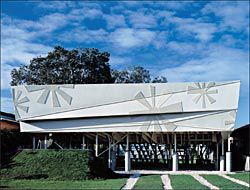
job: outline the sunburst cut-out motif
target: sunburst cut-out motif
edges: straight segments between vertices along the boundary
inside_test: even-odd
[[[139,92],[135,97],[136,100],[146,108],[148,108],[146,110],[130,112],[130,113],[134,115],[134,114],[138,115],[139,114],[149,114],[147,117],[150,119],[144,122],[143,123],[143,127],[142,125],[141,130],[146,131],[152,130],[153,127],[153,131],[162,131],[164,127],[167,131],[173,131],[175,130],[177,126],[173,123],[167,120],[162,116],[159,114],[166,113],[172,113],[183,112],[182,102],[180,102],[172,104],[165,106],[164,105],[169,99],[172,95],[173,94],[170,94],[166,95],[162,101],[160,101],[156,102],[156,91],[155,86],[150,86],[151,100],[151,102],[146,98],[142,92]]]
[[[230,110],[229,116],[232,118],[228,120],[225,120],[225,126],[228,126],[226,127],[231,126],[233,128],[235,122],[236,116],[236,110],[232,110],[231,112]]]
[[[197,104],[200,100],[202,103],[202,108],[206,108],[206,99],[208,100],[211,105],[217,101],[210,95],[215,94],[219,93],[217,89],[213,90],[209,89],[215,86],[215,84],[214,82],[210,82],[206,84],[205,82],[200,82],[202,83],[196,82],[198,83],[194,83],[194,86],[188,86],[188,94],[197,94],[197,96],[192,100]]]
[[[46,104],[48,100],[48,98],[51,92],[51,94],[53,107],[61,107],[61,105],[59,101],[58,96],[59,94],[70,106],[73,98],[65,92],[64,92],[62,88],[69,88],[73,89],[74,87],[73,83],[72,85],[58,85],[40,86],[28,86],[24,87],[26,88],[28,92],[41,91],[41,90],[43,91],[42,93],[37,100],[37,102],[42,104]]]
[[[17,93],[15,89],[12,89],[13,99],[13,101],[15,109],[15,114],[17,118],[20,118],[19,109],[25,112],[26,113],[28,113],[29,107],[24,105],[23,104],[27,102],[29,102],[29,100],[27,96],[23,96],[22,98],[22,93],[24,93],[20,90],[17,90]]]

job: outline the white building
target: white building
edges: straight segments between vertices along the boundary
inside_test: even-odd
[[[178,170],[178,164],[185,164],[189,165],[192,158],[191,150],[195,150],[197,160],[210,160],[218,169],[220,155],[220,170],[225,170],[224,155],[224,140],[228,139],[234,127],[238,105],[240,82],[235,80],[228,82],[206,82],[172,83],[130,84],[92,84],[38,85],[16,86],[12,88],[16,119],[20,121],[21,132],[34,133],[33,148],[37,147],[38,139],[43,137],[42,141],[46,149],[47,145],[47,140],[51,135],[56,138],[59,134],[75,134],[77,139],[75,143],[79,142],[79,147],[82,143],[82,148],[91,148],[94,143],[96,156],[108,154],[110,167],[115,168],[116,158],[123,150],[125,155],[125,171],[130,170],[131,160],[137,162],[161,159],[166,160],[166,163],[171,164],[172,170]],[[231,170],[231,160],[230,146],[227,146],[226,163],[227,172]],[[75,137],[70,135],[70,149]],[[57,143],[62,148],[64,147]]]

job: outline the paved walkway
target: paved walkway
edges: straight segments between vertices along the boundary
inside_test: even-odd
[[[115,171],[116,173],[125,174],[155,174],[163,175],[166,174],[191,174],[189,175],[194,174],[218,174],[216,175],[225,174],[235,174],[235,172],[230,172],[222,171],[224,172],[218,171],[198,171],[192,170],[178,171],[174,171],[158,170],[132,170],[128,172],[122,171]]]
[[[125,185],[122,189],[125,190],[131,190],[133,188],[140,176],[140,174],[138,173],[134,173],[136,174],[131,175],[128,179]]]
[[[215,186],[210,183],[204,178],[201,176],[197,174],[191,174],[191,176],[192,176],[203,185],[208,187],[210,189],[219,189],[219,188]]]
[[[247,183],[238,179],[233,178],[224,174],[218,174],[221,176],[227,179],[239,184],[247,187],[250,187],[250,185]]]
[[[164,187],[164,190],[166,190],[173,189],[171,185],[171,182],[168,175],[164,174],[166,175],[161,175],[161,178],[164,185],[163,189]]]

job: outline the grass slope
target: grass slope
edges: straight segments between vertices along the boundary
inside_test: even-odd
[[[62,181],[42,180],[0,180],[0,188],[3,187],[26,189],[77,189],[118,189],[116,190],[121,189],[121,188],[126,182],[127,178],[121,178],[117,179],[97,180],[76,181],[72,181],[66,180]]]
[[[208,189],[208,188],[197,181],[196,179],[189,175],[169,175],[170,181],[171,179],[171,184],[174,190],[175,189]]]
[[[214,185],[220,188],[221,189],[248,189],[248,188],[239,184],[233,182],[220,176],[212,174],[205,174],[200,176],[204,177],[208,182],[209,182]]]
[[[250,183],[250,172],[242,172],[234,174],[229,174],[227,175],[233,178],[241,180],[247,182],[249,185]]]
[[[138,180],[133,189],[136,190],[142,189],[142,190],[146,189],[161,190],[163,189],[163,186],[162,181],[160,175],[142,175]]]
[[[10,179],[30,179],[47,178],[53,180],[73,180],[90,179],[98,177],[104,174],[106,178],[111,176],[110,172],[107,167],[107,164],[101,162],[105,160],[102,160],[94,158],[90,151],[76,150],[37,150],[33,151],[29,150],[24,150],[16,156],[12,161],[12,164],[10,168],[1,169],[1,178]]]

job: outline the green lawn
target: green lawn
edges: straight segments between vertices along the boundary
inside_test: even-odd
[[[162,190],[163,188],[162,180],[161,179],[160,175],[142,175],[138,180],[133,189],[135,190],[142,189],[142,190],[147,189]]]
[[[229,174],[227,175],[231,177],[234,178],[247,182],[249,185],[250,183],[250,172],[239,172],[241,173],[231,174]]]
[[[126,182],[127,178],[121,178],[117,179],[98,180],[74,181],[66,181],[68,180],[63,181],[59,181],[45,180],[42,179],[38,180],[0,180],[0,188],[3,187],[17,188],[34,189],[85,189],[121,189],[121,188]]]
[[[233,182],[220,176],[212,174],[205,174],[200,176],[204,177],[208,182],[209,182],[214,185],[220,188],[221,189],[248,189],[248,188],[239,184]]]
[[[175,189],[207,189],[209,188],[201,184],[194,178],[190,175],[169,175],[170,181],[171,179],[171,184],[174,190]]]

